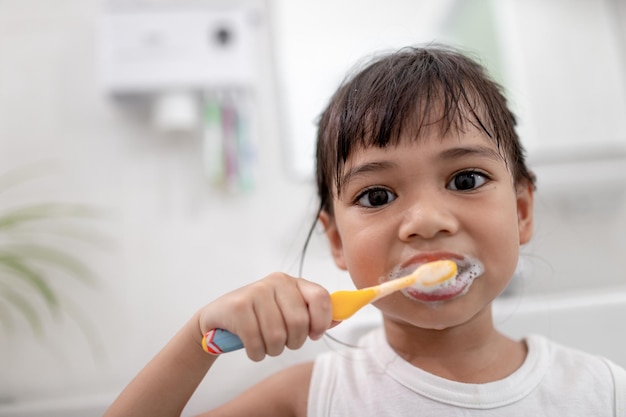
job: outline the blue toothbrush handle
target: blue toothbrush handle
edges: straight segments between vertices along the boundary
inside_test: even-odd
[[[214,329],[207,332],[202,339],[202,346],[205,351],[211,354],[216,355],[233,351],[243,348],[243,344],[237,335],[223,329]]]

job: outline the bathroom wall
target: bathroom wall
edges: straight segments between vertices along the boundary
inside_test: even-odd
[[[108,215],[89,224],[108,238],[106,246],[84,249],[84,255],[98,276],[95,287],[64,278],[58,284],[72,304],[72,313],[47,321],[44,335],[36,336],[24,325],[0,337],[0,393],[16,401],[32,403],[31,412],[48,409],[58,399],[91,398],[95,416],[200,306],[228,291],[280,269],[297,276],[299,254],[314,213],[315,199],[313,184],[291,162],[301,159],[289,138],[312,127],[294,127],[295,120],[313,121],[316,114],[299,115],[297,108],[309,108],[306,94],[293,102],[298,95],[285,88],[301,82],[313,87],[320,78],[326,90],[341,78],[339,73],[303,74],[274,45],[292,49],[299,45],[282,37],[292,35],[304,51],[316,44],[331,54],[338,38],[359,45],[355,50],[366,52],[361,37],[345,40],[345,22],[357,20],[356,33],[365,33],[382,18],[390,28],[392,15],[381,14],[379,2],[358,2],[359,19],[353,19],[354,3],[320,2],[304,17],[288,1],[262,1],[257,53],[259,78],[254,95],[258,146],[256,182],[251,191],[230,192],[215,188],[208,182],[200,154],[202,150],[202,131],[177,134],[160,132],[152,125],[146,109],[112,99],[100,89],[97,60],[97,26],[104,2],[99,0],[21,0],[0,3],[0,171],[39,161],[55,164],[55,174],[18,192],[0,194],[0,204],[45,199],[86,202],[104,208]],[[578,181],[607,167],[603,154],[599,165],[568,158],[565,171],[554,174],[552,160],[536,165],[541,184],[537,196],[536,240],[528,247],[510,294],[584,292],[594,285],[609,291],[625,286],[626,278],[619,262],[626,249],[626,206],[623,181],[612,182],[603,177],[583,188]],[[304,350],[257,364],[248,363],[239,352],[219,360],[221,398],[225,398],[277,367],[310,357],[327,346],[320,342],[308,344]],[[316,279],[331,290],[350,285],[348,277],[333,267],[320,233],[317,229],[304,264],[304,275]],[[423,26],[412,35],[410,22],[405,22],[401,32],[379,30],[380,37],[392,32],[389,43],[380,41],[375,48],[392,46],[397,42],[423,42],[432,40]],[[442,9],[432,10],[432,2],[398,2],[397,9],[427,16],[426,9],[443,20],[447,9],[457,2],[442,2]],[[190,412],[215,401],[212,387],[217,381],[210,378],[190,405]],[[321,59],[314,48],[302,56],[320,64],[335,62]],[[623,160],[618,158],[609,174],[623,171]],[[559,120],[567,120],[557,106],[551,109]],[[550,179],[544,188],[540,178],[543,171]],[[336,64],[335,70],[344,70],[347,63]],[[315,28],[325,27],[322,38]],[[24,415],[14,410],[5,415]]]

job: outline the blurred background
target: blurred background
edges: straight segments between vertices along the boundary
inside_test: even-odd
[[[298,276],[301,251],[315,214],[316,200],[311,170],[316,117],[347,71],[366,55],[414,44],[445,41],[475,53],[503,86],[520,121],[519,131],[538,179],[535,238],[525,249],[514,281],[496,304],[498,325],[515,336],[534,331],[606,356],[626,367],[626,339],[620,319],[626,315],[626,276],[623,265],[626,243],[626,5],[623,0],[395,0],[379,1],[199,0],[0,0],[0,318],[0,416],[100,416],[112,399],[198,308],[224,293],[279,270]],[[223,401],[278,367],[308,358],[328,347],[325,342],[308,343],[303,350],[252,365],[240,351],[223,357],[188,406],[189,415]],[[320,230],[315,228],[301,274],[333,290],[352,286],[349,277],[334,268]],[[352,328],[376,322],[367,308]]]

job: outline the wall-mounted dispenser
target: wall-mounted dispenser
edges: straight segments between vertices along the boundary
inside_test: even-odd
[[[157,130],[196,133],[204,130],[206,171],[212,182],[250,186],[250,166],[253,162],[252,130],[249,126],[253,107],[251,103],[258,73],[255,43],[260,22],[258,5],[247,2],[217,5],[179,2],[135,2],[111,1],[101,17],[99,39],[99,62],[102,86],[106,93],[116,97],[133,97],[149,102],[152,123]]]

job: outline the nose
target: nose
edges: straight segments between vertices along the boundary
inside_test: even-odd
[[[455,213],[455,207],[450,207],[450,202],[445,202],[445,198],[438,198],[430,193],[428,197],[417,199],[409,204],[404,212],[401,224],[399,230],[399,236],[401,240],[408,241],[416,238],[427,239],[431,239],[441,235],[451,235],[457,232],[459,225],[459,220]]]

